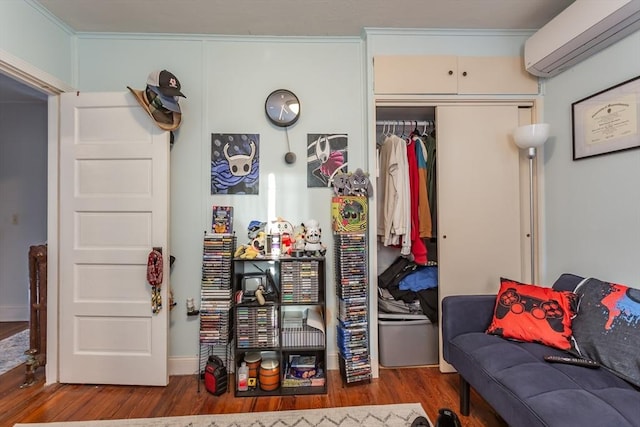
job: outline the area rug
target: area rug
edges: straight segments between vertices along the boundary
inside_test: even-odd
[[[29,331],[28,329],[0,341],[0,375],[27,361],[27,357],[24,353],[29,349]]]
[[[376,427],[410,427],[413,421],[419,416],[427,418],[421,405],[417,403],[406,404],[359,406],[302,410],[211,415],[184,416],[156,418],[75,422],[67,422],[16,424],[14,426],[39,427],[113,427],[117,426],[136,427],[353,427],[357,426]]]

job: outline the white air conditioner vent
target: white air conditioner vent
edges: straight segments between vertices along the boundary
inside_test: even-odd
[[[577,0],[529,38],[525,44],[525,66],[528,72],[537,76],[550,77],[558,74],[568,68],[632,33],[640,29],[640,0]]]

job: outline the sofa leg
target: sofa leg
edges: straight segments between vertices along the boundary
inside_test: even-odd
[[[469,415],[470,395],[470,386],[468,382],[460,375],[460,392],[459,390],[460,397],[460,411],[462,415],[467,416]]]

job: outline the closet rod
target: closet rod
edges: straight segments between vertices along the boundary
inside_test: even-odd
[[[434,125],[434,121],[427,121],[405,120],[380,120],[376,122],[376,126],[401,126],[405,125],[412,126],[429,126]]]

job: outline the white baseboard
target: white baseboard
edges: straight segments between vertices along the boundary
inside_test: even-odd
[[[0,322],[8,322],[25,321],[29,321],[29,305],[14,306],[0,305]]]

